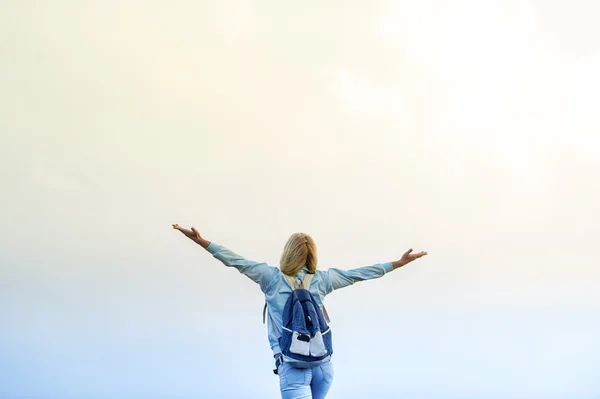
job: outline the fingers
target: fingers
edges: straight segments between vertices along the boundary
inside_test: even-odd
[[[173,229],[178,229],[178,230],[182,228],[177,224],[172,224]]]
[[[403,254],[406,256],[407,256],[411,253],[413,249],[411,248]]]

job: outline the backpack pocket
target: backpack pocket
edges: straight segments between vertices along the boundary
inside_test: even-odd
[[[313,337],[310,340],[309,346],[310,356],[316,357],[320,357],[328,354],[327,348],[326,348],[324,343],[323,338],[321,331],[317,331]]]
[[[291,338],[290,352],[293,353],[305,356],[311,356],[311,340],[310,336],[294,331]]]

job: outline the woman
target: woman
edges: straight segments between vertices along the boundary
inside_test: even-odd
[[[227,266],[234,267],[258,284],[265,295],[269,315],[268,319],[268,337],[276,362],[276,372],[280,378],[280,388],[283,399],[311,398],[320,399],[325,397],[331,385],[333,377],[333,367],[331,361],[306,369],[295,368],[281,361],[281,351],[278,340],[282,325],[282,314],[284,306],[291,293],[291,288],[284,275],[303,279],[307,273],[313,274],[309,289],[319,306],[323,307],[323,298],[334,290],[349,286],[356,282],[381,277],[385,274],[427,254],[423,252],[412,254],[412,249],[407,250],[399,260],[345,271],[333,268],[323,271],[317,270],[317,255],[315,242],[309,235],[302,233],[292,234],[284,246],[279,268],[270,266],[263,262],[250,261],[222,246],[204,239],[195,228],[186,229],[174,223],[173,228],[180,231],[202,247]]]

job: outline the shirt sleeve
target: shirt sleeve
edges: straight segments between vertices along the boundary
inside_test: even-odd
[[[235,253],[229,249],[213,242],[212,241],[206,249],[206,250],[228,267],[234,267],[241,273],[245,275],[255,282],[259,284],[261,291],[265,292],[269,283],[279,270],[280,269],[270,266],[264,262],[258,262],[249,260]]]
[[[393,270],[392,262],[387,262],[385,263],[375,264],[370,266],[366,266],[350,270],[343,270],[335,268],[331,268],[325,271],[319,272],[321,275],[321,292],[326,295],[335,290],[350,286],[356,282],[378,278]]]

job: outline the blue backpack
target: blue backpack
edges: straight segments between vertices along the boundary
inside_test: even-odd
[[[284,306],[282,317],[282,335],[278,338],[284,361],[297,368],[310,368],[329,361],[333,352],[331,332],[328,323],[329,319],[325,309],[325,315],[308,289],[310,285],[313,275],[308,273],[302,282],[299,278],[296,281],[293,277],[285,276],[293,291]]]

